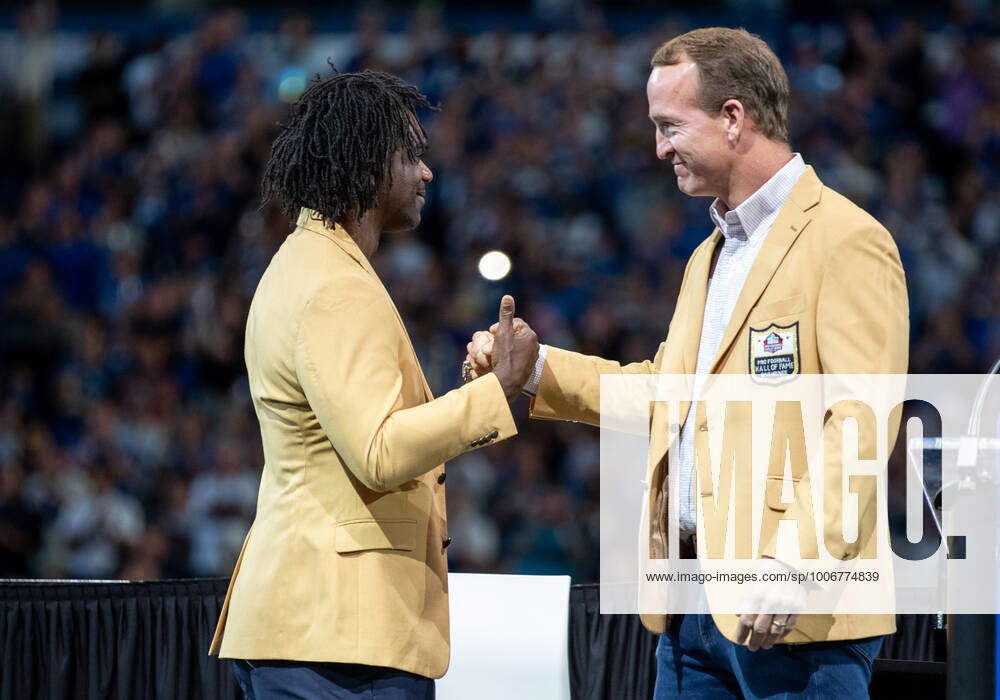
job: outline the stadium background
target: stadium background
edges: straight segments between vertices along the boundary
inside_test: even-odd
[[[680,196],[668,169],[655,159],[644,91],[649,55],[661,41],[694,26],[743,25],[762,34],[782,57],[792,83],[791,142],[826,182],[875,214],[895,235],[908,276],[912,311],[911,372],[983,372],[1000,353],[1000,11],[984,1],[915,5],[906,16],[885,2],[864,8],[833,2],[807,12],[783,2],[584,5],[562,0],[480,5],[359,6],[306,14],[258,3],[223,10],[184,0],[165,0],[125,12],[78,3],[35,3],[0,10],[0,503],[0,577],[151,578],[227,575],[254,511],[262,455],[244,374],[241,331],[256,282],[291,225],[273,210],[258,211],[257,181],[278,121],[309,75],[328,72],[328,57],[339,69],[384,68],[421,87],[442,109],[424,117],[431,139],[427,160],[435,173],[423,222],[415,234],[386,237],[375,262],[409,329],[434,392],[453,388],[468,336],[494,319],[499,296],[510,291],[543,342],[629,361],[650,357],[665,333],[687,255],[709,231],[708,201]],[[526,421],[519,405],[520,438],[459,458],[449,468],[450,562],[456,571],[571,574],[577,583],[597,580],[598,452],[597,431],[577,425]],[[496,247],[511,254],[514,272],[499,284],[481,279],[475,266],[481,254]]]

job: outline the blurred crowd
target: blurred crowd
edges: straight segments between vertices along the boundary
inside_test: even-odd
[[[0,35],[0,288],[0,577],[152,578],[228,575],[254,512],[262,453],[242,362],[243,325],[258,278],[292,225],[273,209],[259,210],[258,178],[287,105],[317,73],[375,67],[397,73],[426,92],[441,110],[422,116],[430,134],[429,164],[436,173],[420,229],[384,240],[375,264],[401,311],[434,391],[453,389],[469,335],[494,320],[500,294],[510,291],[543,342],[627,361],[650,358],[665,334],[686,258],[710,229],[707,200],[681,197],[669,169],[656,160],[644,89],[653,48],[690,26],[672,20],[629,34],[615,33],[597,10],[580,11],[564,27],[462,34],[434,9],[415,10],[403,31],[387,32],[385,14],[362,9],[351,33],[317,33],[307,15],[290,14],[268,32],[248,31],[247,17],[233,8],[208,15],[191,33],[135,36],[61,31],[55,6],[40,1],[21,9],[16,30]],[[1000,27],[961,4],[932,30],[907,17],[848,15],[836,22],[785,22],[765,37],[779,51],[792,83],[791,142],[826,182],[872,212],[894,233],[908,274],[912,311],[911,372],[983,372],[1000,353],[1000,64]],[[524,403],[517,405],[520,437],[457,459],[449,468],[450,559],[454,570],[521,573],[567,573],[579,582],[597,580],[598,433],[574,424],[527,421]],[[513,273],[499,283],[480,278],[475,263],[491,248],[509,253]]]

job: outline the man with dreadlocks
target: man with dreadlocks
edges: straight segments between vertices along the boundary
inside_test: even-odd
[[[539,346],[532,331],[512,329],[513,298],[502,298],[494,371],[436,399],[430,393],[400,316],[369,261],[382,235],[416,227],[432,173],[421,159],[427,139],[416,115],[428,102],[418,90],[385,73],[338,74],[312,84],[295,103],[275,142],[264,174],[263,200],[277,202],[298,224],[275,255],[259,283],[248,316],[245,353],[250,387],[265,452],[256,517],[235,567],[210,652],[233,660],[237,678],[248,698],[431,698],[450,661],[446,549],[449,544],[444,498],[445,460],[517,434],[509,406],[530,376]]]

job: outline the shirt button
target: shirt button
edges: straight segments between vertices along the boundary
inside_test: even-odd
[[[438,476],[437,481],[440,484],[444,484],[446,480],[446,473],[442,473]]]
[[[701,431],[707,431],[707,424],[704,424],[699,427],[700,432]]]
[[[452,542],[452,538],[448,537],[442,541],[442,547],[443,549],[447,549]]]

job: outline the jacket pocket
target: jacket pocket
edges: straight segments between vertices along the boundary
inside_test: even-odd
[[[765,483],[765,501],[767,506],[772,510],[782,512],[786,511],[788,507],[792,503],[782,501],[782,493],[786,477],[772,475],[768,474],[766,478]],[[787,477],[792,484],[793,490],[797,489],[800,483],[800,479],[795,477]]]
[[[338,523],[335,534],[335,548],[338,553],[346,553],[371,550],[390,550],[413,551],[415,544],[417,521],[412,519],[390,519],[386,520],[360,519]]]
[[[804,295],[800,293],[792,296],[759,305],[750,311],[749,318],[752,321],[759,321],[776,319],[782,317],[800,313],[804,307]]]

